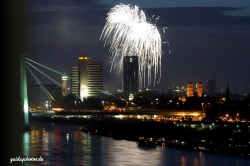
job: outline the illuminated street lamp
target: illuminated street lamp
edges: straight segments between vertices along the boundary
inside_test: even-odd
[[[239,117],[240,114],[238,112],[236,115],[236,121],[238,121]]]

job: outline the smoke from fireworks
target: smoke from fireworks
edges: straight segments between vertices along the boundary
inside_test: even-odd
[[[145,13],[136,6],[127,5],[119,4],[110,9],[110,10],[107,14],[106,23],[102,32],[100,39],[104,41],[104,46],[110,45],[111,63],[111,70],[117,66],[119,66],[119,71],[121,71],[123,64],[123,56],[138,56],[139,70],[139,83],[140,87],[145,86],[145,78],[147,74],[147,79],[148,87],[151,83],[151,73],[154,72],[154,84],[156,81],[158,75],[159,77],[157,81],[160,81],[161,75],[161,67],[162,45],[161,35],[155,23],[151,23],[154,16],[150,19],[146,17]],[[156,17],[153,21],[157,22],[160,17]],[[166,28],[167,27],[162,28],[164,34]],[[118,60],[118,64],[116,63]]]

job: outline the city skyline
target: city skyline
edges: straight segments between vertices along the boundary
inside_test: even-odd
[[[20,1],[4,1],[3,8],[4,21],[3,26],[3,64],[4,76],[2,80],[4,85],[3,92],[4,99],[3,115],[3,133],[4,163],[9,164],[14,156],[26,156],[35,157],[40,155],[44,156],[45,164],[49,165],[59,161],[55,161],[55,148],[51,144],[59,145],[54,140],[53,133],[57,134],[62,141],[59,147],[62,153],[56,153],[61,156],[60,163],[86,163],[101,165],[95,161],[109,159],[101,153],[93,158],[93,154],[100,152],[98,142],[104,138],[96,139],[97,145],[94,140],[86,141],[92,144],[82,144],[86,137],[77,137],[84,135],[79,131],[79,127],[74,128],[71,139],[76,138],[81,142],[70,141],[73,146],[82,147],[89,147],[98,150],[91,153],[82,148],[83,152],[75,148],[69,148],[74,151],[67,151],[65,136],[69,131],[68,127],[57,128],[53,122],[56,119],[46,116],[45,122],[48,117],[51,126],[39,141],[39,146],[37,149],[37,142],[32,142],[30,133],[44,133],[44,124],[38,131],[36,126],[29,125],[28,112],[28,100],[22,100],[25,96],[21,87],[26,81],[21,82],[20,59],[23,54],[28,58],[61,72],[70,75],[70,69],[78,64],[78,56],[89,56],[94,60],[102,61],[104,65],[104,90],[112,87],[115,76],[110,73],[110,59],[108,49],[103,47],[103,43],[99,39],[108,10],[115,5],[114,0],[69,0],[52,1],[48,0]],[[161,0],[144,0],[132,1],[124,0],[123,3],[136,3],[139,7],[144,8],[148,16],[160,15],[159,26],[168,26],[166,36],[170,44],[172,54],[167,54],[168,48],[164,49],[162,60],[162,70],[163,75],[160,89],[165,89],[167,85],[174,83],[178,85],[185,85],[189,82],[205,82],[209,79],[214,79],[218,88],[225,88],[228,84],[230,91],[249,84],[249,40],[250,36],[249,0],[236,1],[232,0],[192,0],[188,1],[182,0],[165,2],[165,6]],[[139,154],[146,151],[134,143],[131,148],[127,148],[124,154],[130,154],[131,150]],[[244,123],[249,120],[248,105],[244,105],[240,116],[247,119]],[[231,112],[238,111],[242,104],[249,103],[248,100],[241,100],[238,107],[230,107]],[[127,157],[113,151],[110,157],[123,156],[122,162],[127,163]],[[135,158],[137,163],[146,162],[139,159],[145,154],[152,156],[151,151]],[[70,160],[85,153],[89,154],[82,160]],[[58,81],[62,81],[61,76],[50,76]],[[117,88],[122,87],[118,80],[123,75],[119,75],[117,82]],[[231,14],[244,14],[244,16],[227,16]],[[79,118],[79,123],[91,122]],[[163,155],[161,163],[168,163]],[[108,160],[102,164],[107,165],[114,160]],[[230,116],[223,112],[224,116],[227,120]],[[110,144],[105,141],[100,147]],[[32,153],[32,146],[36,149],[36,153]],[[235,119],[239,120],[238,114],[234,114]],[[201,3],[210,4],[208,8]],[[162,154],[162,148],[156,154]],[[45,148],[46,152],[37,151]],[[214,109],[221,110],[220,105]],[[123,143],[117,148],[125,147]],[[156,163],[150,158],[149,162]],[[213,161],[225,160],[220,158]],[[191,6],[186,6],[189,1]],[[228,111],[227,107],[222,111]],[[240,10],[235,9],[242,6]],[[74,122],[78,121],[73,117]],[[40,144],[45,140],[45,144]],[[69,121],[65,119],[68,125]],[[120,143],[123,141],[114,141]],[[204,159],[199,161],[203,163]],[[206,160],[210,161],[211,157]],[[231,165],[240,161],[238,160]]]
[[[197,83],[198,82],[205,84],[207,80],[215,79],[217,89],[226,88],[227,84],[231,90],[238,90],[250,85],[250,77],[246,74],[250,72],[249,58],[250,48],[248,41],[250,37],[250,26],[249,11],[250,5],[248,1],[242,1],[238,3],[231,1],[203,1],[205,2],[192,1],[188,3],[184,1],[174,2],[164,2],[157,1],[153,2],[149,1],[127,1],[121,2],[125,4],[137,5],[145,10],[148,17],[154,16],[160,16],[159,23],[159,27],[167,26],[166,39],[168,40],[171,51],[169,55],[169,47],[163,47],[162,64],[162,74],[159,89],[166,89],[170,85],[175,84],[180,86],[185,85],[189,82]],[[116,75],[110,72],[110,55],[108,49],[103,47],[103,43],[99,39],[101,32],[106,20],[106,14],[110,8],[119,3],[110,0],[108,1],[63,1],[59,2],[41,1],[32,2],[28,4],[27,17],[27,25],[28,35],[26,43],[27,50],[26,55],[27,57],[52,68],[60,72],[70,75],[70,69],[77,64],[77,57],[82,56],[88,56],[104,63],[104,90],[112,91],[112,87],[117,87],[117,89],[122,89],[122,74]],[[56,63],[59,58],[61,63]],[[58,82],[62,78],[58,76]],[[117,80],[113,80],[116,76]]]

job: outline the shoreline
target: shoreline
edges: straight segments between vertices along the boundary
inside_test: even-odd
[[[173,123],[162,123],[151,121],[143,121],[132,119],[121,120],[119,119],[83,119],[77,118],[71,119],[61,118],[41,117],[37,118],[32,117],[30,121],[37,122],[44,122],[75,125],[82,125],[81,131],[85,133],[111,137],[115,140],[124,140],[133,141],[140,146],[147,148],[151,148],[155,146],[161,146],[181,149],[188,150],[192,150],[205,152],[215,154],[225,155],[231,157],[250,158],[250,136],[249,131],[237,131],[231,128],[217,127],[213,130],[203,129],[193,129],[189,127],[177,126]]]

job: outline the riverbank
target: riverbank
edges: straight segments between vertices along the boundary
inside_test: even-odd
[[[184,149],[195,150],[213,153],[250,158],[250,136],[249,132],[247,128],[236,128],[220,125],[212,129],[208,128],[194,127],[195,128],[188,127],[171,122],[166,123],[162,123],[153,121],[143,121],[135,119],[128,119],[124,120],[118,119],[93,119],[69,118],[71,119],[63,118],[53,118],[49,117],[37,118],[32,117],[30,121],[37,121],[55,123],[82,125],[81,131],[90,134],[95,134],[110,137],[114,139],[122,139],[127,140],[134,141],[143,146],[162,146],[180,148]]]

